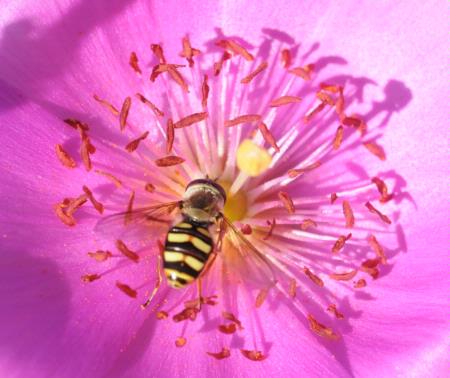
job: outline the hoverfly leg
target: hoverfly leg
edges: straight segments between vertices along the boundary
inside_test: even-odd
[[[202,291],[202,287],[201,278],[199,278],[197,279],[197,283],[198,301],[199,306],[198,310],[201,311],[202,307],[203,300]]]
[[[146,301],[142,304],[141,303],[141,307],[143,310],[148,307],[158,291],[162,282],[161,267],[162,260],[161,255],[158,255],[157,270],[157,277],[154,289]]]

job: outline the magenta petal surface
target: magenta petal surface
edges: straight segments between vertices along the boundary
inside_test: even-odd
[[[271,376],[343,377],[386,376],[447,376],[446,356],[448,352],[448,270],[445,263],[450,238],[446,226],[450,206],[447,202],[449,143],[445,133],[448,121],[446,47],[449,11],[441,2],[406,1],[394,3],[306,1],[208,4],[193,2],[96,1],[44,2],[10,2],[0,14],[0,123],[2,130],[0,200],[0,293],[3,300],[1,320],[0,375],[15,377],[213,376],[242,377]],[[116,288],[100,280],[89,286],[80,283],[80,275],[89,272],[88,260],[79,258],[97,247],[90,239],[94,222],[87,211],[77,228],[68,230],[54,215],[52,205],[65,195],[76,195],[82,183],[94,188],[105,180],[86,176],[82,169],[70,171],[60,166],[54,155],[54,146],[69,134],[60,119],[73,116],[99,121],[106,136],[114,127],[102,116],[89,116],[100,112],[91,97],[94,92],[111,94],[109,99],[116,104],[133,89],[133,76],[128,66],[128,53],[133,50],[140,56],[149,55],[149,43],[163,42],[169,56],[175,57],[180,49],[180,39],[187,33],[198,47],[221,34],[242,37],[258,46],[263,28],[284,31],[307,47],[319,42],[318,53],[346,58],[348,70],[354,75],[374,78],[378,86],[368,87],[364,100],[377,108],[370,122],[376,125],[389,118],[381,139],[389,160],[381,170],[371,155],[364,163],[372,175],[400,172],[405,183],[400,189],[412,198],[401,203],[400,220],[404,250],[389,265],[389,273],[370,287],[370,295],[351,298],[348,305],[354,312],[346,338],[336,345],[315,337],[287,307],[259,311],[270,348],[270,357],[262,362],[251,362],[237,354],[222,362],[207,357],[204,350],[219,351],[221,342],[204,333],[189,340],[189,349],[174,350],[173,341],[178,335],[173,328],[156,322],[125,296],[116,296]],[[146,278],[137,276],[129,284],[140,283]],[[132,268],[125,266],[120,275]]]

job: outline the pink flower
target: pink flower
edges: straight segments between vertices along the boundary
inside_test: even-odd
[[[449,207],[444,199],[445,143],[438,133],[444,119],[444,52],[446,16],[439,4],[362,5],[351,2],[331,4],[326,2],[271,4],[226,3],[220,4],[80,1],[74,3],[12,3],[2,8],[0,51],[0,121],[2,132],[0,197],[2,324],[1,376],[71,377],[152,376],[396,376],[445,376],[448,341],[446,275],[442,262],[449,237],[443,223]],[[122,233],[123,228],[101,218],[100,212],[107,214],[179,199],[189,181],[207,175],[218,178],[229,194],[225,213],[260,252],[251,251],[228,230],[221,252],[203,280],[204,305],[193,321],[184,318],[185,301],[196,299],[195,283],[184,290],[170,289],[165,280],[145,312],[139,306],[153,290],[157,275],[158,252],[155,240],[166,237],[155,228]],[[193,54],[193,68],[180,53],[183,36],[202,54]],[[251,137],[260,146],[255,159],[247,149],[240,158],[237,149]],[[171,167],[159,167],[164,154],[180,156],[186,161]],[[168,150],[165,136],[169,117],[175,122],[173,148]],[[259,115],[246,124],[230,125],[241,115]],[[149,75],[158,63],[161,74],[150,83]],[[387,162],[379,160],[381,152],[372,143],[383,147]],[[150,100],[165,113],[163,118],[145,99]],[[124,99],[130,96],[131,106],[127,117]],[[158,42],[164,47],[164,59],[157,48]],[[71,211],[77,197],[81,207]],[[110,103],[123,115],[113,114]]]

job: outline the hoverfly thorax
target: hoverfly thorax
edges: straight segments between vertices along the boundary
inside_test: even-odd
[[[182,213],[186,216],[198,222],[213,222],[223,208],[226,200],[226,195],[224,189],[218,184],[212,180],[206,179],[193,180],[187,187],[183,199]]]

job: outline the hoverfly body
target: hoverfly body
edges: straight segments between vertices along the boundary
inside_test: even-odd
[[[205,275],[222,248],[224,236],[230,235],[239,246],[238,250],[243,260],[247,260],[250,255],[253,259],[253,270],[264,265],[265,271],[261,271],[263,275],[267,275],[268,269],[273,278],[273,272],[266,256],[257,249],[223,213],[224,206],[227,199],[225,190],[214,180],[207,178],[193,180],[186,187],[182,200],[158,204],[133,210],[131,214],[127,212],[111,215],[99,221],[95,230],[102,232],[119,219],[123,228],[139,224],[149,227],[165,226],[166,230],[165,242],[161,252],[162,266],[167,283],[174,288],[183,288],[197,280],[199,295],[201,299],[201,287],[200,278]],[[180,221],[167,223],[163,218],[172,214],[176,209],[180,216]],[[146,307],[150,302],[161,284],[161,279],[159,279],[155,288],[149,298],[142,306]],[[212,228],[216,235],[212,236]],[[158,275],[160,275],[160,269],[158,265]],[[271,277],[270,282],[276,282]]]

